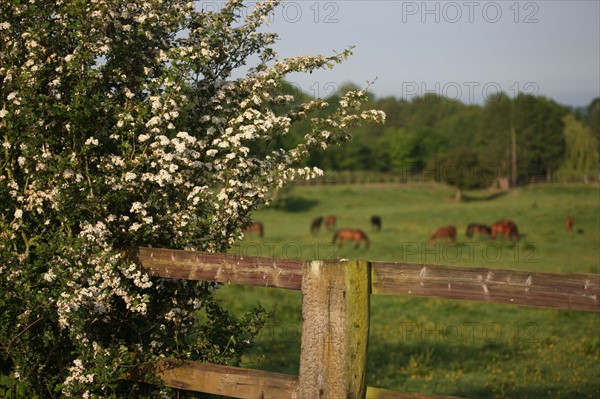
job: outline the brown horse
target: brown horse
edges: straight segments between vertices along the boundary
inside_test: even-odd
[[[378,216],[375,215],[371,217],[370,222],[371,220],[372,229],[375,231],[381,231],[381,218]]]
[[[362,230],[358,229],[339,229],[335,234],[333,238],[333,243],[338,242],[339,247],[342,247],[344,240],[355,242],[356,244],[355,248],[359,247],[361,241],[365,241],[365,248],[368,249],[370,244],[370,242],[366,234]]]
[[[568,216],[565,221],[565,223],[567,234],[569,234],[570,235],[572,231],[574,221],[572,217],[570,216]]]
[[[264,231],[263,224],[259,222],[255,222],[251,224],[244,230],[244,234],[249,234],[254,232],[258,232],[261,239],[264,235]]]
[[[317,234],[319,232],[321,225],[323,221],[323,217],[317,217],[311,222],[311,226],[310,230],[313,235]]]
[[[475,233],[479,233],[478,234],[487,236],[489,238],[491,234],[491,229],[489,226],[481,224],[472,223],[470,224],[469,224],[466,231],[466,235],[468,238],[472,238]]]
[[[328,231],[333,229],[335,227],[336,223],[336,216],[332,215],[328,215],[325,221],[325,226]]]
[[[450,225],[444,227],[438,228],[434,234],[430,238],[428,242],[428,246],[433,246],[436,240],[441,239],[448,239],[453,242],[456,242],[456,231],[457,231],[455,226]]]
[[[493,240],[499,235],[503,235],[508,239],[518,241],[520,238],[518,230],[516,225],[513,221],[501,220],[491,225],[491,232],[490,236]]]

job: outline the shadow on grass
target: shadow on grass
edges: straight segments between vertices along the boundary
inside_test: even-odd
[[[279,203],[275,208],[282,211],[291,212],[304,212],[308,211],[318,205],[319,201],[313,199],[309,199],[304,197],[289,197]]]
[[[425,394],[450,395],[454,397],[475,399],[499,397],[508,398],[570,398],[575,397],[596,398],[600,385],[594,381],[584,381],[569,387],[551,380],[530,382],[525,378],[516,378],[507,371],[514,367],[522,367],[516,374],[522,373],[524,365],[513,365],[514,361],[525,355],[524,346],[494,341],[479,343],[431,342],[416,341],[390,344],[379,344],[369,346],[367,373],[379,379],[396,382],[397,386],[379,387],[399,391],[410,391]],[[482,359],[487,359],[487,363],[495,365],[488,370],[481,370]],[[435,375],[436,384],[431,382],[431,375]],[[394,374],[385,376],[391,370],[395,370]],[[367,381],[367,385],[376,386],[373,382]],[[444,375],[448,378],[442,381]]]
[[[504,196],[509,192],[507,191],[502,191],[498,192],[483,196],[475,196],[467,194],[463,194],[462,198],[462,202],[471,202],[486,201],[490,201]]]

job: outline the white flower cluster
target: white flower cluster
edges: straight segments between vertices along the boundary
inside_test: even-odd
[[[63,392],[66,397],[78,397],[77,393],[72,392],[73,390],[72,386],[75,384],[91,384],[94,380],[94,374],[86,374],[86,369],[83,363],[80,359],[76,359],[73,361],[74,365],[68,368],[70,373],[64,381],[64,385]],[[89,391],[85,391],[82,395],[83,398],[90,398],[90,394]]]
[[[127,246],[155,245],[225,252],[240,236],[254,209],[269,202],[272,191],[295,179],[310,179],[323,174],[318,168],[298,167],[311,151],[348,139],[347,129],[360,123],[384,121],[382,112],[358,110],[366,96],[364,92],[350,92],[340,100],[338,110],[327,117],[310,119],[311,127],[300,144],[288,149],[267,146],[273,139],[288,134],[292,125],[328,105],[320,99],[294,106],[294,96],[277,94],[288,73],[308,72],[344,61],[349,51],[333,56],[305,56],[280,60],[271,48],[276,36],[258,30],[278,1],[262,1],[241,21],[242,0],[231,0],[220,11],[204,12],[188,1],[94,0],[70,5],[55,1],[44,15],[52,20],[47,30],[36,27],[25,3],[11,5],[12,13],[0,16],[0,131],[2,143],[0,169],[0,198],[7,206],[0,214],[0,250],[11,255],[11,262],[0,262],[0,276],[15,281],[21,275],[32,250],[37,244],[66,239],[64,251],[55,254],[37,279],[42,284],[64,288],[48,301],[56,307],[60,329],[76,334],[78,344],[100,354],[100,344],[77,329],[82,319],[107,320],[121,308],[134,317],[149,315],[151,305],[165,296],[174,298],[161,313],[146,348],[158,355],[171,349],[160,339],[187,331],[203,301],[194,296],[176,299],[182,293],[191,292],[184,281],[172,285],[152,280],[136,264],[123,258]],[[87,365],[76,359],[64,384],[65,395],[91,395],[90,391],[76,392],[76,385],[93,385],[95,375],[86,371]],[[231,73],[255,53],[259,60],[243,79],[232,80]]]
[[[68,328],[73,317],[78,317],[74,313],[83,308],[92,315],[99,316],[109,313],[114,305],[115,298],[119,298],[125,303],[127,310],[144,315],[147,310],[147,300],[138,292],[131,292],[128,288],[128,281],[132,282],[138,289],[147,289],[153,286],[147,273],[143,273],[135,263],[123,264],[120,254],[115,252],[104,240],[111,235],[104,223],[100,222],[94,225],[88,224],[84,225],[80,235],[94,249],[80,253],[75,261],[71,258],[68,270],[72,280],[67,283],[69,291],[62,292],[57,301],[59,324],[62,328]],[[56,271],[52,269],[43,276],[47,281],[54,279]]]

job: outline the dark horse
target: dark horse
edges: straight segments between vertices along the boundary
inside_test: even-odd
[[[249,234],[254,232],[258,232],[261,239],[264,235],[264,231],[263,224],[259,222],[255,222],[251,224],[244,230],[244,234]]]
[[[430,238],[428,244],[429,246],[433,246],[436,240],[441,239],[448,239],[453,242],[456,242],[456,227],[451,225],[447,226],[438,228],[434,234]]]
[[[318,233],[320,229],[321,225],[323,221],[323,217],[317,217],[312,221],[310,230],[313,235]]]
[[[342,247],[344,240],[355,242],[356,244],[355,248],[359,247],[361,241],[365,241],[365,246],[368,250],[370,242],[366,234],[362,230],[356,229],[339,229],[335,234],[333,238],[333,243],[338,242],[339,247]]]
[[[325,220],[325,226],[327,230],[331,230],[335,227],[336,223],[336,216],[332,215],[329,215]]]
[[[516,225],[513,221],[501,220],[491,225],[491,232],[490,236],[493,240],[499,235],[503,235],[508,239],[518,241],[520,238],[518,230]]]
[[[373,230],[376,231],[380,231],[381,229],[381,219],[380,217],[375,215],[376,216],[372,216],[370,220],[372,227]]]
[[[472,238],[475,233],[479,233],[478,234],[487,236],[489,238],[491,234],[491,229],[489,226],[481,224],[474,223],[470,223],[472,224],[469,224],[466,231],[466,235],[468,238]]]

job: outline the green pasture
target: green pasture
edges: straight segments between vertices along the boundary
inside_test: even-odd
[[[411,184],[382,185],[296,186],[275,206],[257,211],[254,218],[265,225],[265,237],[252,235],[239,242],[231,251],[239,254],[308,259],[344,258],[515,269],[550,272],[598,273],[600,266],[600,190],[597,185],[534,185],[505,192],[493,191],[466,192],[462,203],[453,202],[454,189],[441,185]],[[373,296],[371,300],[371,321],[367,383],[371,386],[399,390],[477,398],[600,398],[600,315],[589,312],[542,309],[431,299]],[[301,294],[294,291],[229,285],[222,288],[217,295],[235,312],[240,313],[260,304],[272,314],[256,345],[244,359],[244,367],[297,374],[300,348],[301,320]],[[314,217],[337,215],[337,227],[361,228],[370,236],[371,248],[357,248],[348,244],[341,248],[331,244],[333,233],[322,228],[318,235],[310,235],[310,222]],[[464,233],[470,222],[489,224],[502,218],[515,221],[522,239],[515,243],[500,239],[492,241],[479,237],[468,239]],[[454,224],[459,230],[457,244],[439,242],[433,249],[425,246],[429,237],[437,227]],[[373,232],[368,219],[375,214],[382,218],[382,232]],[[567,214],[575,220],[573,233],[567,236],[564,223]]]

